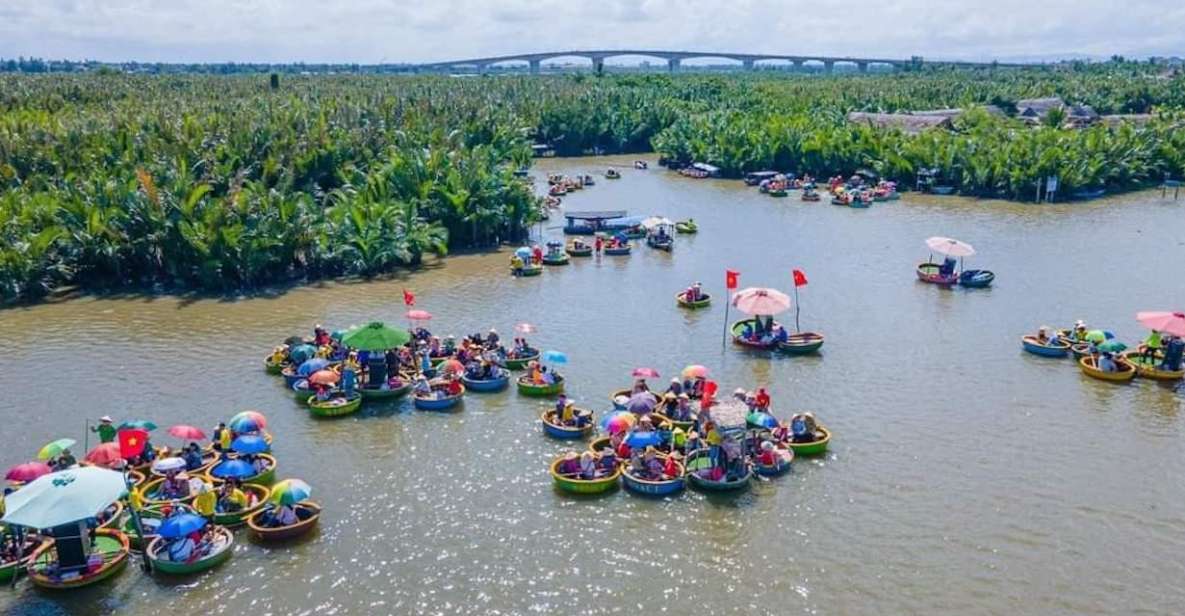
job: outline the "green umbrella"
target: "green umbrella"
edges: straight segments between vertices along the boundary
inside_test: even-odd
[[[1105,332],[1102,330],[1090,330],[1085,334],[1084,339],[1091,342],[1100,343],[1104,342],[1107,338]]]
[[[68,438],[61,438],[47,444],[40,449],[37,456],[39,460],[48,460],[52,458],[57,458],[64,451],[75,445],[76,440]]]
[[[1097,349],[1101,352],[1105,352],[1116,353],[1121,352],[1127,349],[1127,345],[1117,340],[1112,339],[1097,345]]]
[[[365,326],[347,332],[342,339],[342,343],[349,347],[366,351],[383,351],[401,346],[410,341],[411,337],[407,331],[389,327],[381,322],[373,322]]]
[[[120,430],[136,429],[148,431],[153,431],[158,428],[155,423],[148,420],[139,419],[135,420],[124,421],[118,428]]]

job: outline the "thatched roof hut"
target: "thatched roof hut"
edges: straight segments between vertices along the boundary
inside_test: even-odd
[[[878,128],[894,128],[910,134],[916,134],[932,128],[953,128],[951,117],[934,115],[891,114],[882,113],[850,112],[847,116],[847,121],[853,123],[865,123]]]
[[[1059,97],[1045,97],[1047,98],[1024,99],[1017,101],[1016,106],[1018,115],[1022,117],[1033,118],[1043,118],[1051,109],[1058,108],[1066,108],[1066,103]]]

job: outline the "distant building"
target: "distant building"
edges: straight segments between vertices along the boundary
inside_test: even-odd
[[[894,128],[909,134],[916,134],[932,128],[943,128],[948,129],[953,127],[952,118],[948,116],[938,115],[919,115],[899,113],[892,114],[882,113],[850,112],[847,116],[847,121],[853,123],[865,123],[878,128]]]
[[[1059,97],[1049,97],[1045,98],[1025,99],[1017,101],[1016,105],[1018,117],[1035,120],[1039,120],[1045,117],[1051,109],[1057,108],[1062,109],[1066,108],[1066,103]]]
[[[912,115],[923,116],[933,116],[955,118],[972,109],[979,109],[984,111],[993,116],[1002,117],[1006,115],[1002,109],[994,105],[978,105],[969,109],[957,108],[926,110],[918,110],[907,112]]]
[[[1151,121],[1155,116],[1152,114],[1113,114],[1100,116],[1099,121],[1108,126],[1117,126],[1121,124],[1128,123],[1141,126]]]

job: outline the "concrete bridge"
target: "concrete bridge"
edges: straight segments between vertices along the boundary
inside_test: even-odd
[[[860,72],[867,72],[872,66],[882,66],[892,69],[902,69],[908,66],[916,66],[924,62],[919,57],[904,59],[865,57],[839,57],[816,55],[796,55],[650,50],[576,50],[496,56],[421,64],[416,69],[430,71],[453,71],[472,70],[483,72],[498,64],[509,63],[526,63],[531,73],[539,73],[544,62],[553,59],[571,57],[588,59],[595,71],[602,71],[606,59],[624,56],[639,56],[665,61],[668,70],[673,72],[679,70],[683,61],[702,58],[731,60],[740,63],[740,67],[746,70],[753,70],[758,62],[769,61],[788,62],[800,70],[808,62],[819,64],[824,72],[831,73],[837,64],[852,66]],[[967,67],[1012,67],[1027,66],[1022,64],[953,61],[924,61],[928,65]]]

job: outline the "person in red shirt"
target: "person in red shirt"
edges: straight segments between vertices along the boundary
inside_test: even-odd
[[[602,237],[598,235],[595,239],[594,244],[594,249],[597,254],[601,253],[603,249],[604,242]]]
[[[680,476],[680,469],[678,463],[682,457],[678,451],[674,451],[666,458],[663,470],[663,474],[665,478],[674,478]]]
[[[540,246],[536,244],[533,246],[532,253],[532,261],[536,264],[540,264],[543,256],[543,252]]]
[[[758,388],[755,399],[756,408],[767,412],[771,403],[771,400],[769,395],[764,388]]]
[[[447,387],[447,391],[450,396],[455,396],[461,394],[462,388],[460,381],[455,378],[453,378],[448,381]]]

